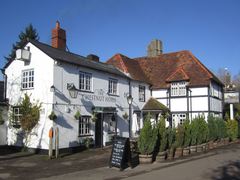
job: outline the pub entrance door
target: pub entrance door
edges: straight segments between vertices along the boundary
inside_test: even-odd
[[[97,113],[96,117],[97,115],[97,118],[95,124],[95,147],[99,147],[98,148],[103,146],[103,113]]]

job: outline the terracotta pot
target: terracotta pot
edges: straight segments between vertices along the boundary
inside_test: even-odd
[[[177,147],[179,148],[176,148],[174,157],[177,158],[184,156],[183,155],[183,148],[181,147]]]
[[[229,138],[224,138],[224,145],[228,145],[229,143]]]
[[[149,155],[139,154],[139,160],[140,164],[151,164],[153,160],[153,158],[152,154]]]
[[[208,146],[209,150],[213,149],[213,141],[209,141],[208,144]]]
[[[159,152],[157,156],[156,157],[156,161],[158,162],[162,162],[166,160],[167,151],[162,151],[164,152]]]
[[[202,145],[197,145],[197,152],[202,152],[203,150],[203,149]]]
[[[218,143],[216,142],[217,141],[213,142],[213,148],[217,148],[218,147]]]
[[[183,156],[188,156],[190,153],[190,147],[185,147],[183,150]]]
[[[192,154],[196,153],[197,149],[197,146],[195,144],[194,146],[190,146],[190,153]]]
[[[172,147],[171,149],[167,151],[167,159],[169,160],[173,160],[174,158],[174,149]]]

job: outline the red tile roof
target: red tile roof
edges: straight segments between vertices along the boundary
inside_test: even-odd
[[[208,86],[212,79],[219,84],[223,83],[209,70],[189,51],[181,51],[177,52],[162,54],[156,57],[142,57],[131,59],[123,55],[119,54],[116,55],[106,62],[109,64],[111,64],[117,67],[123,71],[130,74],[133,79],[152,83],[152,89],[168,88],[170,80],[171,81],[189,80],[189,86]]]

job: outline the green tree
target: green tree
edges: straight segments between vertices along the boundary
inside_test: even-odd
[[[161,117],[158,124],[158,130],[160,143],[159,150],[161,152],[165,151],[167,147],[167,132],[165,123],[165,119],[162,115]]]
[[[21,114],[20,119],[20,124],[22,133],[19,134],[22,134],[24,139],[25,139],[25,144],[23,145],[27,145],[29,136],[33,129],[38,123],[39,122],[40,114],[41,104],[36,103],[36,104],[31,103],[30,98],[27,94],[25,94],[23,99],[20,104],[17,105]]]
[[[138,148],[140,153],[146,155],[152,154],[154,150],[156,144],[157,138],[157,128],[153,127],[150,120],[152,115],[148,114],[145,119],[144,121],[144,125],[142,129],[141,130],[140,135],[138,141]]]
[[[19,41],[18,41],[14,44],[12,45],[12,49],[10,53],[7,57],[4,58],[8,61],[15,58],[16,57],[15,53],[17,49],[23,48],[24,44],[29,40],[27,39],[38,40],[39,40],[39,36],[36,29],[31,25],[33,24],[29,24],[25,29],[24,33],[23,31],[19,34],[18,39],[19,37]]]

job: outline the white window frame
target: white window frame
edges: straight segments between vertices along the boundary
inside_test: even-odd
[[[145,102],[146,91],[146,87],[141,85],[139,85],[139,101],[141,102]]]
[[[28,89],[33,89],[34,87],[34,69],[27,69],[29,70],[24,70],[22,71],[21,80],[21,88],[25,90]]]
[[[81,116],[79,119],[79,136],[86,136],[90,135],[90,122],[91,116]]]
[[[186,96],[187,91],[186,88],[187,83],[184,81],[180,81],[182,82],[172,82],[171,85],[171,96]]]
[[[84,91],[86,91],[91,92],[92,90],[92,74],[90,73],[88,73],[80,71],[79,74],[79,90]]]
[[[20,112],[20,108],[17,106],[13,106],[15,107],[12,107],[13,114],[12,118],[13,117],[12,121],[12,125],[15,126],[19,126],[20,128],[21,123],[20,122],[20,118],[22,115]]]
[[[118,95],[118,80],[116,79],[109,78],[108,93],[108,94],[113,95]]]
[[[179,113],[175,114],[172,114],[172,127],[176,127],[180,124],[181,126],[187,118],[186,113]]]

